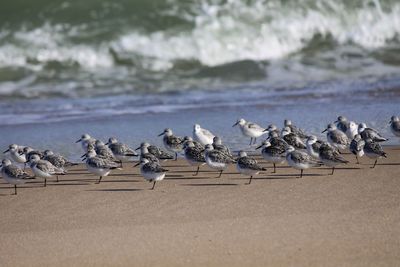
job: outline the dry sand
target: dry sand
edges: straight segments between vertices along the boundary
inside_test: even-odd
[[[214,178],[217,174],[204,167],[198,177],[192,177],[192,169],[182,160],[164,163],[171,171],[166,179],[158,184],[154,191],[148,190],[151,186],[130,166],[122,171],[115,171],[99,184],[94,184],[96,177],[88,174],[82,165],[74,169],[58,183],[51,181],[43,189],[41,179],[20,187],[17,196],[10,195],[14,190],[2,180],[0,186],[0,266],[269,266],[400,266],[400,150],[388,149],[389,157],[380,161],[375,169],[369,169],[373,161],[364,157],[361,165],[351,164],[337,170],[333,176],[327,175],[331,171],[326,168],[307,170],[305,178],[297,179],[298,172],[285,166],[280,167],[275,175],[270,168],[247,185],[248,178],[237,174],[234,165],[220,179]]]

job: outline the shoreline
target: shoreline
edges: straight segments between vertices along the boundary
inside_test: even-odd
[[[284,165],[279,165],[276,174],[272,174],[271,165],[261,161],[268,171],[254,177],[251,185],[246,185],[248,178],[237,173],[234,164],[219,178],[213,178],[218,174],[203,165],[198,176],[192,176],[195,170],[183,160],[162,162],[163,166],[170,170],[165,180],[157,183],[155,190],[138,174],[138,168],[133,169],[131,164],[124,164],[124,170],[115,170],[98,185],[93,184],[98,177],[88,174],[83,164],[71,169],[68,175],[60,177],[60,182],[48,181],[48,186],[44,189],[40,178],[19,188],[17,197],[10,195],[14,190],[1,179],[0,185],[1,233],[1,248],[0,261],[6,266],[241,266],[397,266],[400,262],[400,247],[398,222],[400,218],[399,178],[400,156],[399,147],[387,148],[388,158],[379,160],[375,169],[370,169],[374,161],[363,156],[360,165],[355,164],[352,155],[344,155],[352,163],[337,168],[333,176],[329,175],[330,168],[323,167],[306,170],[302,179],[298,179],[299,172]]]

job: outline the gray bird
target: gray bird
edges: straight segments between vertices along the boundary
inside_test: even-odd
[[[205,157],[207,165],[211,168],[220,171],[218,178],[222,177],[221,176],[223,171],[227,168],[229,164],[236,163],[236,160],[234,159],[230,156],[218,150],[215,150],[211,144],[207,144],[205,150]]]
[[[392,116],[391,119],[390,124],[390,128],[392,132],[395,136],[400,137],[400,120],[398,116]]]
[[[344,150],[347,149],[350,143],[350,142],[346,134],[343,132],[337,129],[335,124],[331,123],[327,125],[327,127],[322,133],[326,132],[327,130],[327,139],[331,146],[335,147],[335,148]]]
[[[27,173],[17,166],[16,165],[12,165],[10,160],[8,159],[3,159],[1,164],[0,166],[1,170],[1,174],[4,180],[8,183],[14,185],[14,194],[17,195],[17,185],[24,184],[31,179],[35,179],[34,178],[29,176]]]
[[[350,149],[351,153],[352,153],[356,156],[357,164],[359,164],[359,158],[363,156],[364,154],[364,149],[365,141],[362,139],[360,134],[356,134],[352,141],[351,141],[349,149]]]
[[[251,184],[252,179],[254,175],[256,175],[261,171],[265,171],[268,169],[261,167],[255,159],[248,156],[246,152],[242,151],[239,152],[239,159],[238,157],[237,162],[236,166],[239,173],[250,176],[250,178],[248,184]]]
[[[171,129],[167,128],[157,136],[164,136],[163,138],[163,142],[166,149],[171,152],[175,153],[175,160],[177,160],[178,154],[179,151],[180,153],[183,149],[183,139],[180,137],[174,135]]]
[[[316,166],[320,166],[321,162],[318,161],[313,158],[305,152],[297,150],[295,150],[293,146],[289,146],[289,147],[286,151],[286,159],[289,165],[294,168],[297,169],[301,169],[300,178],[302,178],[304,169],[307,169]]]
[[[366,156],[372,159],[375,159],[374,165],[370,168],[375,168],[378,159],[384,157],[385,157],[386,159],[387,155],[383,150],[382,146],[377,142],[374,141],[370,138],[369,138],[365,140],[364,151]]]
[[[54,165],[56,167],[65,170],[65,168],[78,165],[77,163],[72,163],[62,156],[57,154],[54,154],[53,151],[49,150],[45,150],[43,159],[48,161]]]
[[[301,138],[305,139],[306,138],[308,137],[306,133],[301,129],[297,127],[294,124],[293,125],[291,120],[285,119],[284,122],[284,127],[288,127],[290,128],[290,132],[293,133]]]
[[[136,150],[140,149],[141,151],[140,156],[140,160],[145,159],[146,159],[151,162],[154,162],[159,163],[159,159],[154,155],[150,153],[148,149],[150,146],[150,144],[146,142],[142,142],[140,146],[139,147],[134,150]]]
[[[97,156],[95,150],[89,147],[89,148],[88,152],[83,156],[85,156],[84,160],[86,161],[86,165],[89,172],[91,173],[99,176],[99,180],[95,183],[99,184],[104,176],[108,176],[111,171],[112,170],[117,169],[119,168],[119,164],[107,158]]]
[[[124,162],[128,162],[133,159],[131,158],[136,156],[137,158],[138,154],[126,144],[119,142],[118,141],[115,137],[110,137],[108,141],[105,145],[108,145],[109,148],[113,154],[115,158],[119,160],[122,168],[123,161]]]
[[[216,136],[213,138],[213,142],[212,144],[214,149],[217,150],[218,150],[231,156],[232,158],[232,155],[230,149],[226,146],[222,144],[222,141],[220,137]]]
[[[319,153],[319,159],[326,165],[330,167],[332,167],[332,171],[331,175],[335,174],[334,173],[335,167],[340,164],[346,164],[349,162],[343,158],[337,150],[336,150],[328,144],[323,144],[320,146]]]
[[[377,130],[367,127],[365,123],[361,123],[358,128],[358,132],[364,140],[369,139],[370,139],[375,142],[383,142],[388,140],[388,139],[382,136]]]
[[[151,189],[152,190],[154,189],[157,181],[162,181],[165,177],[166,173],[168,170],[163,168],[159,163],[155,162],[151,162],[149,161],[145,158],[143,158],[139,163],[134,166],[142,165],[141,166],[140,170],[142,175],[147,181],[152,182],[153,182],[153,185]]]
[[[286,143],[298,149],[306,149],[306,146],[300,137],[296,134],[292,132],[291,131],[290,127],[286,126],[282,131],[282,137]]]
[[[203,149],[200,149],[194,145],[193,141],[187,141],[184,146],[184,156],[188,163],[192,166],[197,166],[197,170],[195,174],[193,175],[195,176],[198,174],[200,166],[206,164],[205,156],[204,151]]]
[[[262,149],[261,153],[263,157],[263,158],[269,162],[273,163],[273,167],[274,167],[273,173],[276,173],[276,164],[281,164],[285,162],[286,158],[285,151],[286,151],[286,147],[282,146],[273,146],[269,141],[265,140],[261,145],[256,148],[257,149],[263,148]]]

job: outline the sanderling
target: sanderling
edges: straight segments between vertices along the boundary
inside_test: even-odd
[[[197,166],[197,170],[195,174],[193,175],[195,176],[198,174],[200,166],[206,164],[204,152],[204,150],[197,148],[192,141],[186,141],[184,145],[184,156],[188,163],[193,166]]]
[[[115,157],[116,158],[120,161],[121,165],[121,167],[123,162],[129,162],[132,158],[133,157],[137,157],[138,155],[136,152],[127,145],[118,141],[115,137],[110,137],[108,141],[105,145],[108,145],[109,148]]]
[[[213,140],[213,139],[215,135],[210,132],[209,130],[202,128],[201,128],[199,124],[195,124],[193,127],[193,139],[197,141],[203,145],[210,144],[212,144]]]
[[[140,149],[141,151],[140,156],[140,160],[145,159],[146,159],[151,162],[154,162],[159,163],[159,159],[156,156],[149,152],[148,148],[150,147],[150,144],[146,142],[142,142],[141,144],[136,150]]]
[[[273,132],[275,132],[279,135],[281,131],[276,125],[272,124],[270,124],[264,131],[268,132],[270,136]]]
[[[364,150],[366,156],[372,159],[375,159],[375,162],[372,168],[375,168],[378,159],[382,157],[387,157],[387,155],[383,150],[382,146],[377,142],[373,141],[371,138],[367,138],[365,141]]]
[[[343,132],[337,129],[335,124],[331,123],[330,123],[326,129],[321,133],[323,133],[327,131],[327,139],[330,144],[334,147],[338,148],[339,149],[345,150],[348,146],[350,142],[346,134]]]
[[[289,127],[291,132],[295,134],[301,138],[306,138],[308,137],[306,133],[301,129],[297,127],[294,124],[293,125],[291,120],[285,119],[284,122],[284,127]]]
[[[279,147],[284,149],[285,152],[289,146],[289,145],[283,138],[279,136],[277,132],[271,132],[269,135],[268,139],[272,146],[275,147]]]
[[[155,156],[157,159],[162,160],[174,159],[174,156],[166,152],[160,148],[154,145],[151,145],[147,143],[146,145],[148,153],[149,153]],[[143,144],[142,142],[141,147]],[[150,161],[152,160],[150,159],[149,159]]]
[[[152,186],[151,190],[153,190],[157,181],[160,181],[164,179],[165,175],[168,170],[163,168],[160,164],[156,162],[152,162],[145,158],[143,158],[139,163],[134,166],[136,166],[141,165],[140,170],[141,173],[144,178],[150,182],[153,182],[153,186]]]
[[[336,166],[340,164],[346,164],[349,162],[343,158],[337,150],[336,150],[328,144],[323,144],[320,146],[319,153],[319,159],[326,165],[333,168],[332,169],[331,175],[335,174],[334,173],[335,167]]]
[[[216,178],[220,178],[222,174],[223,170],[225,170],[228,166],[228,164],[235,163],[237,161],[230,156],[218,150],[214,150],[213,146],[211,144],[207,144],[205,148],[205,156],[206,162],[209,167],[220,171],[219,176]]]
[[[388,140],[388,139],[382,136],[377,130],[367,127],[365,123],[360,123],[358,127],[358,132],[364,140],[369,139],[370,139],[375,142],[383,142]]]
[[[29,147],[24,147],[23,150],[23,154],[25,155],[26,161],[27,163],[33,155],[37,155],[39,158],[43,158],[44,155],[43,152],[42,152],[38,150],[34,150],[33,148]]]
[[[1,164],[0,166],[1,170],[1,174],[7,183],[14,185],[14,194],[17,195],[17,185],[26,183],[29,180],[35,178],[30,177],[27,173],[17,166],[16,165],[12,165],[10,160],[8,159],[3,159]]]
[[[352,153],[356,156],[357,164],[359,164],[359,158],[363,156],[364,154],[364,149],[365,141],[362,139],[360,134],[356,134],[354,138],[352,140],[349,148]]]
[[[79,165],[77,163],[73,163],[68,161],[67,159],[60,155],[54,154],[53,151],[49,150],[45,150],[43,159],[48,161],[56,167],[65,171],[66,166],[67,167]],[[57,182],[59,181],[58,176],[57,174]]]
[[[212,144],[214,149],[216,150],[220,150],[220,151],[225,153],[231,156],[232,156],[230,149],[225,145],[222,144],[222,141],[220,137],[216,136],[213,138],[213,142]]]
[[[200,143],[194,140],[193,139],[193,138],[189,136],[185,136],[182,141],[183,146],[186,142],[191,141],[194,145],[197,148],[201,150],[204,150],[205,149],[204,145],[203,145]]]
[[[7,150],[2,153],[9,153],[11,159],[17,163],[22,163],[26,164],[27,159],[26,158],[25,154],[23,152],[23,146],[19,146],[16,144],[11,144]]]
[[[95,143],[95,151],[97,156],[99,157],[108,159],[115,162],[119,162],[122,164],[115,156],[109,147],[106,145],[100,140],[96,140]],[[88,147],[91,146],[89,143]]]
[[[273,146],[270,142],[266,140],[259,147],[255,148],[258,149],[262,148],[261,155],[262,153],[263,158],[269,162],[273,163],[273,167],[274,167],[273,173],[276,173],[276,164],[281,164],[285,162],[286,158],[285,154],[286,148],[285,146]]]
[[[290,145],[298,149],[306,149],[306,146],[300,137],[296,134],[292,132],[291,131],[290,127],[287,126],[283,128],[281,135],[284,140]]]
[[[232,127],[234,127],[237,125],[239,125],[241,131],[244,136],[252,138],[249,145],[255,144],[256,143],[256,139],[266,133],[266,129],[262,127],[257,124],[251,122],[247,122],[242,118],[238,120],[237,121]],[[253,141],[254,139],[254,143]]]
[[[346,117],[342,116],[338,116],[337,120],[333,122],[336,124],[338,130],[342,131],[342,132],[346,133],[349,127],[349,122]]]
[[[95,150],[89,148],[88,152],[83,156],[85,156],[84,160],[86,161],[87,170],[91,173],[99,176],[99,180],[95,183],[99,184],[104,176],[108,176],[112,169],[118,169],[119,167],[118,163],[115,162],[106,158],[102,158],[97,156]]]
[[[268,169],[261,167],[255,159],[248,156],[246,152],[240,150],[239,155],[239,159],[238,157],[236,166],[239,173],[250,176],[250,178],[248,184],[251,184],[252,179],[254,175],[256,175],[261,171],[265,171]]]
[[[319,150],[322,144],[326,143],[322,141],[317,139],[317,137],[313,135],[312,135],[310,136],[309,136],[306,142],[307,150],[308,154],[313,157],[317,159],[319,158]]]
[[[390,124],[390,128],[392,132],[395,136],[400,137],[400,120],[398,116],[392,116],[391,119]]]
[[[303,170],[306,169],[316,166],[320,166],[322,164],[321,163],[313,158],[305,152],[297,150],[292,146],[288,146],[290,147],[286,150],[286,159],[289,165],[294,168],[297,169],[301,169],[300,178],[302,178],[303,174]]]
[[[53,164],[46,160],[40,159],[39,155],[35,154],[29,158],[30,167],[35,176],[44,179],[44,187],[46,187],[47,183],[47,179],[53,177],[53,175],[65,175],[65,171],[63,169],[55,167]]]
[[[82,148],[86,153],[88,149],[88,147],[89,143],[90,144],[94,145],[96,141],[96,139],[91,137],[89,134],[83,134],[80,139],[75,142],[77,143],[81,143]]]
[[[171,129],[167,128],[162,132],[162,133],[157,136],[163,136],[164,134],[163,141],[164,145],[167,150],[171,152],[175,153],[175,160],[177,160],[178,154],[179,151],[180,153],[183,149],[183,139],[180,137],[174,135]]]

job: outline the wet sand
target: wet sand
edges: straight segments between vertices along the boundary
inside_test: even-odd
[[[272,174],[270,164],[262,163],[268,170],[254,178],[251,185],[246,185],[248,178],[237,173],[234,165],[219,178],[214,178],[218,175],[205,166],[197,177],[192,176],[194,169],[183,160],[164,162],[164,166],[171,170],[165,180],[157,184],[155,190],[149,190],[152,185],[145,181],[130,164],[104,178],[100,184],[95,184],[97,177],[89,175],[82,164],[71,170],[69,174],[60,178],[60,182],[49,181],[45,189],[40,179],[19,187],[17,196],[12,196],[13,188],[0,179],[0,266],[342,266],[400,266],[400,149],[387,147],[389,158],[380,160],[375,169],[370,169],[374,160],[363,157],[360,165],[354,164],[354,158],[346,154],[352,163],[337,169],[332,177],[329,169],[323,167],[305,171],[305,177],[298,179],[298,172],[284,165],[279,167],[276,174]]]

